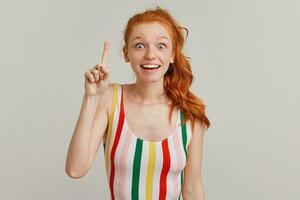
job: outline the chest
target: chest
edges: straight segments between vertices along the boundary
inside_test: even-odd
[[[176,127],[178,111],[172,113],[171,122],[169,119],[169,115],[170,109],[168,105],[153,105],[149,106],[149,105],[144,106],[135,104],[131,102],[127,101],[128,102],[124,102],[124,110],[125,118],[127,125],[132,133],[138,137],[150,141],[159,141],[170,136],[173,132]]]

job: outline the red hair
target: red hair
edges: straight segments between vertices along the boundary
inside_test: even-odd
[[[125,46],[123,47],[123,51],[128,45],[128,40],[134,26],[138,24],[145,23],[152,23],[157,22],[162,24],[168,29],[172,39],[173,48],[174,56],[174,63],[170,64],[169,68],[167,72],[164,76],[164,90],[166,94],[172,101],[171,108],[169,115],[170,121],[174,108],[178,108],[185,114],[184,123],[190,120],[192,125],[192,130],[194,129],[195,121],[198,120],[201,124],[206,126],[207,129],[210,125],[210,122],[205,113],[205,109],[206,107],[201,99],[196,96],[189,90],[193,80],[193,76],[191,68],[190,63],[187,58],[182,52],[184,44],[184,38],[183,29],[187,31],[187,29],[183,27],[179,26],[178,22],[172,17],[168,11],[157,6],[156,9],[149,9],[143,12],[137,14],[130,18],[125,29],[124,34],[124,38]]]

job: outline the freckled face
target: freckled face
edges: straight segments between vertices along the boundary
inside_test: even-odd
[[[125,60],[130,63],[132,68],[135,73],[138,80],[144,82],[154,82],[162,80],[163,76],[167,71],[170,63],[173,63],[172,40],[167,28],[163,25],[159,23],[144,23],[135,26],[132,31],[129,37],[128,44],[124,51]]]

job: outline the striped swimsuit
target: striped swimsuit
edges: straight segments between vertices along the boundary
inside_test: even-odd
[[[181,121],[184,116],[181,112],[178,112],[177,125],[170,136],[160,141],[148,141],[138,137],[132,132],[128,126],[124,112],[123,97],[123,87],[114,82],[114,90],[113,107],[109,119],[109,123],[106,141],[103,145],[104,150],[106,173],[112,200],[175,200],[182,199],[181,187],[182,187],[184,175],[184,169],[187,159],[187,148],[191,138],[191,130],[187,123],[181,125]]]

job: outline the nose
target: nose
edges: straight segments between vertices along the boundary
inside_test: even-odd
[[[155,59],[155,49],[154,51],[153,47],[149,46],[151,47],[147,48],[145,55],[144,54],[145,59],[151,60]]]

